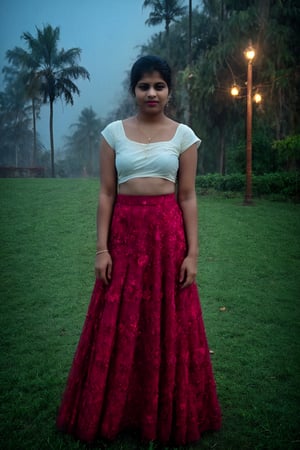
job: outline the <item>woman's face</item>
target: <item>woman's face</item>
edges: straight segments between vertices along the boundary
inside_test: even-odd
[[[145,73],[141,79],[137,82],[135,89],[135,94],[136,102],[140,112],[153,114],[163,112],[166,105],[168,101],[169,93],[169,89],[167,84],[161,76],[159,72],[155,71],[151,73]]]

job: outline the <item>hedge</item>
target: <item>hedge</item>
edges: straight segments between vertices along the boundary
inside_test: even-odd
[[[262,196],[271,195],[280,199],[290,199],[299,201],[300,197],[300,172],[277,172],[260,175],[252,175],[252,188],[253,196],[259,197]],[[196,178],[196,185],[197,191],[201,194],[205,194],[211,191],[226,192],[241,192],[245,191],[246,185],[246,178],[245,174],[233,174],[223,176],[219,174],[209,174],[207,175],[198,175]]]
[[[38,178],[43,178],[45,175],[45,171],[44,167],[2,167],[1,165],[0,170],[0,178],[29,178],[27,177],[33,178],[31,177]]]

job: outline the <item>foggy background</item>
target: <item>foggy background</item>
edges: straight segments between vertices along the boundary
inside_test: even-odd
[[[124,92],[122,84],[127,72],[139,54],[139,46],[146,44],[150,36],[164,29],[164,24],[153,27],[144,24],[151,10],[142,8],[143,0],[73,0],[53,0],[49,2],[44,0],[1,0],[0,5],[0,90],[4,90],[2,68],[9,63],[5,58],[6,51],[17,46],[26,49],[25,42],[21,37],[23,32],[29,32],[36,36],[36,27],[41,28],[49,23],[53,28],[60,27],[60,35],[59,48],[69,49],[78,46],[82,51],[80,64],[90,72],[90,81],[78,79],[76,83],[80,91],[80,96],[74,96],[74,106],[67,105],[61,100],[55,101],[54,112],[55,144],[57,149],[62,147],[64,143],[63,137],[70,132],[69,126],[77,120],[82,109],[91,106],[99,116],[103,117],[111,111],[122,99]],[[44,146],[49,149],[49,104],[44,104],[41,110],[41,119],[38,123],[38,133]]]

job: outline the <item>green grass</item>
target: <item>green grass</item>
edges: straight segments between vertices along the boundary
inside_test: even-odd
[[[195,449],[249,450],[256,449],[300,449],[299,424],[299,326],[300,258],[299,239],[300,207],[294,204],[259,201],[252,207],[243,207],[241,198],[227,199],[223,198],[199,197],[199,206],[201,253],[198,279],[208,339],[213,353],[212,358],[223,415],[223,426],[221,432],[205,435],[200,443],[186,448]],[[1,448],[23,450],[70,449],[86,449],[85,445],[57,432],[55,428],[56,413],[86,312],[94,279],[95,216],[98,186],[98,180],[0,180],[1,202],[1,263],[0,293],[1,297],[1,383],[0,422]],[[159,448],[155,443],[142,444],[131,434],[120,437],[112,444],[99,443],[96,448],[149,450]]]

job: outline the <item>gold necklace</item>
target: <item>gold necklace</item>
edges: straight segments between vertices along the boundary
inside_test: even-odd
[[[138,131],[139,131],[141,135],[143,135],[146,140],[148,141],[147,144],[150,144],[153,139],[154,138],[160,133],[158,132],[157,132],[152,136],[147,135],[141,128],[139,122],[140,122],[138,118],[136,117]]]

